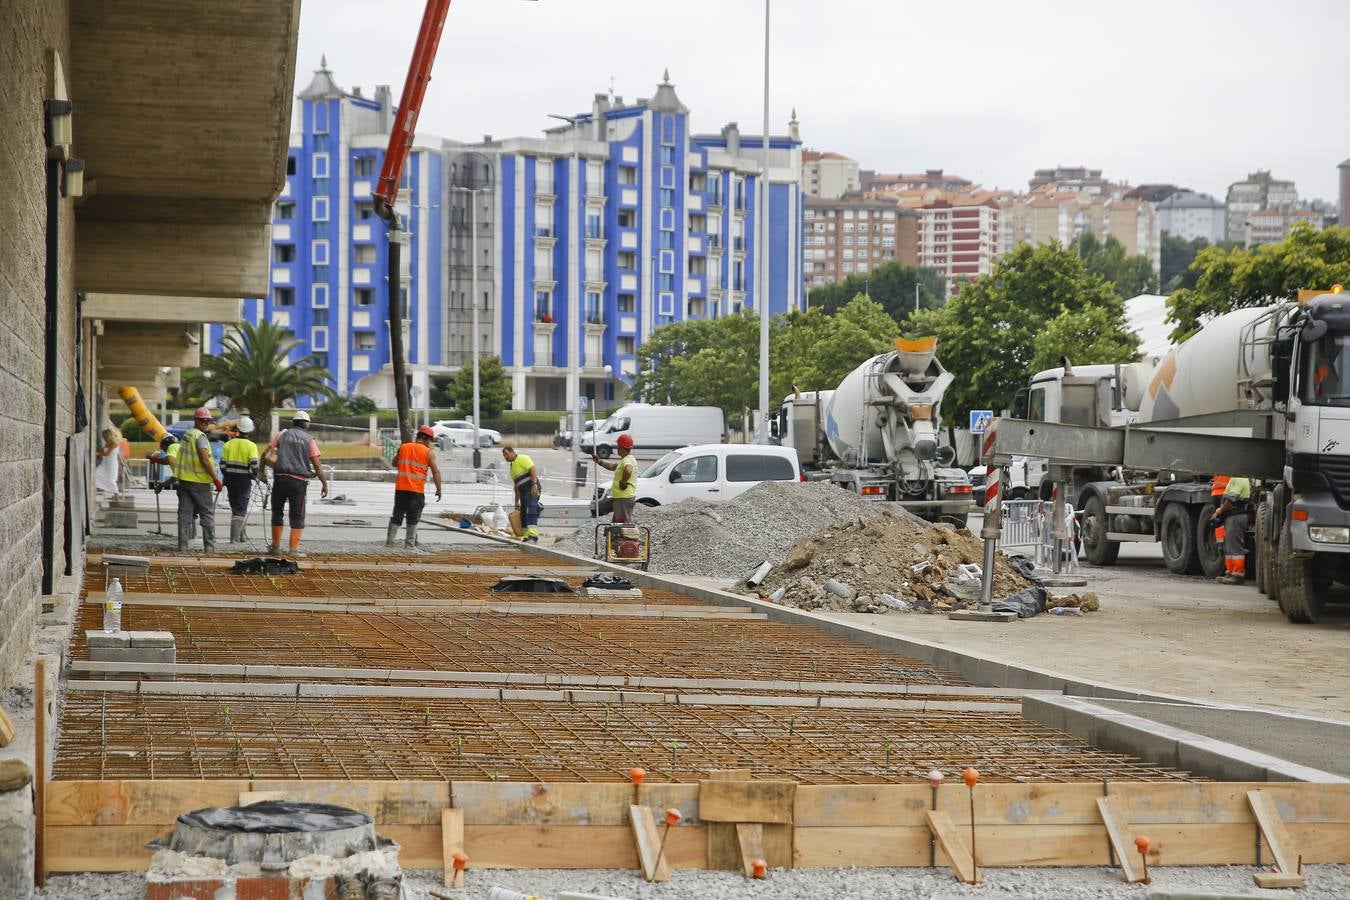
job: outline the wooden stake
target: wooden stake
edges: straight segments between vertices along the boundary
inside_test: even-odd
[[[761,862],[764,856],[764,825],[757,823],[736,823],[735,827],[742,868],[746,877],[763,877],[755,874],[755,862]]]
[[[13,739],[16,732],[14,725],[3,709],[0,709],[0,747],[6,747]]]
[[[45,833],[46,737],[46,706],[45,659],[39,655],[35,664],[34,687],[35,709],[35,762],[34,783],[35,827],[35,883],[40,888],[45,886],[46,867],[45,862]]]
[[[464,810],[457,808],[446,808],[441,811],[441,828],[444,886],[448,888],[464,888],[464,868],[455,866],[455,856],[464,852]]]
[[[1131,884],[1144,882],[1145,877],[1139,865],[1134,859],[1135,848],[1128,836],[1128,824],[1121,799],[1115,795],[1097,798],[1097,805],[1106,828],[1109,841],[1120,863],[1126,882]]]
[[[637,853],[645,879],[649,882],[668,881],[670,877],[670,869],[659,848],[660,842],[650,807],[633,805],[630,808],[630,821]]]
[[[949,816],[945,812],[929,810],[925,812],[927,825],[936,838],[941,849],[948,859],[949,864],[959,880],[964,883],[973,884],[979,883],[973,855],[965,846]]]
[[[1262,887],[1301,887],[1305,880],[1302,873],[1302,855],[1298,854],[1288,829],[1269,795],[1261,790],[1249,790],[1246,795],[1261,833],[1265,838],[1276,861],[1277,873],[1256,874],[1256,883]]]

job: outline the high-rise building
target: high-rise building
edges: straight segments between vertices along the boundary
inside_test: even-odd
[[[734,123],[713,134],[693,134],[688,112],[667,77],[651,98],[625,104],[621,98],[598,94],[589,110],[540,136],[461,142],[417,134],[395,207],[406,223],[401,288],[407,300],[403,325],[415,406],[427,405],[431,384],[471,361],[473,306],[478,305],[480,352],[500,356],[511,380],[513,408],[564,409],[579,393],[607,403],[622,399],[636,371],[636,353],[653,329],[668,322],[726,315],[767,303],[774,314],[803,306],[801,152],[795,117],[786,135],[771,135],[767,159],[769,220],[763,229],[757,205],[763,177],[761,139],[742,135]],[[340,89],[325,62],[300,96],[286,184],[274,210],[269,297],[245,303],[246,319],[272,321],[300,341],[291,359],[313,352],[333,373],[336,391],[363,394],[388,407],[394,405],[386,275],[386,231],[370,202],[392,121],[389,89],[378,87],[373,98]],[[217,349],[224,329],[216,326],[210,343]],[[767,276],[757,267],[767,255]]]
[[[945,279],[949,298],[956,292],[960,281],[991,273],[1000,249],[999,204],[995,199],[970,195],[952,200],[942,199],[919,208],[919,264],[938,270]]]
[[[803,186],[807,197],[814,198],[836,199],[860,190],[859,162],[837,153],[807,150],[802,152],[803,168]]]
[[[1103,183],[1096,192],[1056,190],[1054,185],[1045,183],[1029,193],[1003,197],[1001,204],[1001,248],[1004,253],[1023,243],[1042,244],[1054,241],[1071,248],[1087,233],[1103,242],[1110,236],[1119,240],[1128,255],[1145,255],[1157,272],[1161,261],[1161,241],[1159,223],[1154,204],[1141,199],[1125,199],[1129,186]]]
[[[1346,159],[1338,167],[1339,179],[1338,222],[1341,227],[1350,227],[1350,159]]]
[[[1089,169],[1084,167],[1066,167],[1058,166],[1054,168],[1037,169],[1029,181],[1029,187],[1034,192],[1037,188],[1050,187],[1057,191],[1097,194],[1108,193],[1114,186],[1102,177],[1102,170]]]
[[[1294,182],[1274,179],[1268,170],[1259,170],[1249,174],[1246,180],[1229,184],[1226,200],[1227,213],[1225,229],[1227,241],[1245,242],[1247,238],[1247,220],[1251,214],[1261,210],[1297,206],[1298,197]]]
[[[1269,208],[1256,211],[1248,215],[1245,241],[1245,246],[1250,247],[1283,242],[1296,222],[1305,222],[1315,230],[1320,231],[1325,227],[1325,217],[1320,210],[1287,205],[1279,208]]]
[[[1223,203],[1210,195],[1183,189],[1171,194],[1157,203],[1157,212],[1161,231],[1188,241],[1203,238],[1213,245],[1225,239],[1225,220],[1226,210]]]
[[[894,199],[867,199],[851,197],[837,200],[808,199],[805,214],[803,246],[805,276],[808,287],[836,282],[854,274],[865,274],[883,263],[897,261],[909,265],[918,265],[917,212],[901,207]]]

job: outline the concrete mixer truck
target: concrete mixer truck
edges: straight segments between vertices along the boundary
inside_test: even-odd
[[[1208,484],[1212,473],[1257,479],[1252,527],[1257,588],[1277,599],[1291,622],[1312,622],[1320,618],[1334,581],[1350,585],[1350,299],[1333,288],[1332,292],[1303,292],[1300,301],[1234,311],[1214,319],[1158,361],[1038,375],[1032,383],[1024,419],[997,419],[985,442],[986,461],[1005,466],[1022,457],[1042,460],[1050,482],[1081,511],[1082,550],[1092,563],[1111,564],[1125,541],[1159,541],[1167,567],[1175,573],[1221,573],[1223,560],[1208,525],[1215,503]]]
[[[936,338],[916,340],[896,340],[896,349],[870,358],[851,371],[833,390],[795,393],[784,400],[771,423],[771,433],[797,452],[803,473],[810,480],[825,480],[878,501],[897,501],[926,518],[964,524],[972,505],[970,480],[964,471],[954,466],[955,450],[941,442],[941,398],[954,379],[936,357]]]

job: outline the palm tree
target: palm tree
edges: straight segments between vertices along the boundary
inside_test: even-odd
[[[269,437],[272,410],[302,394],[325,398],[335,395],[329,383],[331,372],[309,355],[289,364],[288,356],[301,342],[266,320],[257,325],[245,322],[222,338],[222,353],[203,355],[199,368],[187,374],[182,389],[190,395],[228,397],[232,406],[247,409],[257,426],[256,438],[263,439]]]

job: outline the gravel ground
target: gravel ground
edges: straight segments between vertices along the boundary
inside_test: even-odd
[[[633,872],[586,870],[513,870],[469,871],[464,891],[446,892],[465,898],[484,898],[492,885],[545,896],[569,891],[636,900],[686,900],[758,898],[777,900],[827,900],[840,897],[881,898],[1013,897],[1034,900],[1086,900],[1090,898],[1144,898],[1154,891],[1192,891],[1221,892],[1226,896],[1275,896],[1256,888],[1251,877],[1258,870],[1253,867],[1173,867],[1152,869],[1153,888],[1124,884],[1118,870],[1101,868],[1058,869],[1052,868],[983,870],[983,886],[959,885],[947,870],[919,869],[838,869],[774,870],[764,882],[749,881],[737,873],[677,870],[669,883],[648,886]],[[146,895],[142,874],[52,876],[35,896],[44,900],[139,900]],[[1350,866],[1307,866],[1309,887],[1286,895],[1304,900],[1350,897]],[[406,900],[432,900],[428,887],[441,888],[441,872],[418,871],[405,873]]]

